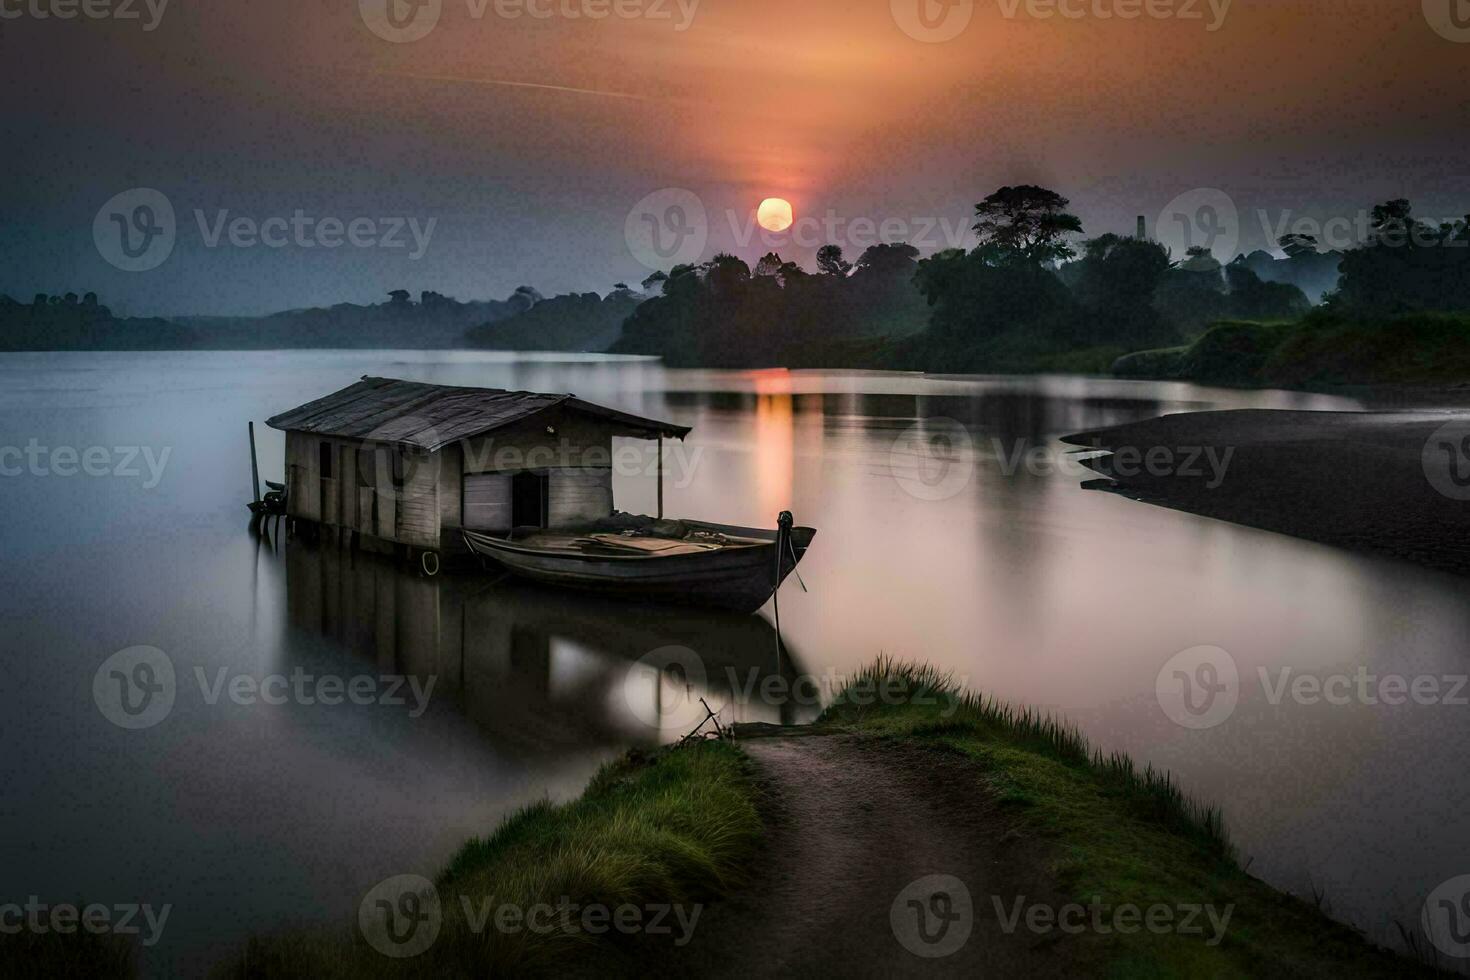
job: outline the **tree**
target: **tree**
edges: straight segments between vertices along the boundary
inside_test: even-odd
[[[1289,283],[1265,282],[1242,261],[1234,261],[1224,268],[1230,291],[1229,304],[1231,316],[1251,320],[1280,320],[1293,319],[1304,315],[1312,305],[1300,288]]]
[[[1312,235],[1292,233],[1278,238],[1278,244],[1289,259],[1301,255],[1316,254],[1318,250],[1318,239]]]
[[[653,291],[656,286],[660,292],[663,290],[663,284],[667,282],[670,278],[668,274],[662,271],[656,271],[641,281],[641,286],[645,292]]]
[[[844,260],[842,247],[834,244],[829,244],[820,248],[816,256],[816,261],[819,272],[824,275],[840,278],[847,276],[852,268],[852,264]]]
[[[773,277],[778,275],[783,265],[783,261],[777,253],[771,251],[760,259],[753,273],[755,277]]]
[[[410,292],[404,289],[396,289],[389,292],[390,300],[391,304],[397,306],[407,305],[410,300]]]
[[[1155,242],[1110,233],[1088,241],[1078,272],[1076,292],[1078,299],[1090,315],[1083,330],[1086,340],[1095,344],[1120,344],[1142,346],[1174,339],[1153,303],[1156,290],[1170,270],[1169,257],[1164,247]]]
[[[854,265],[855,274],[870,273],[877,274],[912,273],[919,254],[918,248],[906,243],[884,244],[880,243],[867,248]]]
[[[749,266],[737,257],[728,253],[719,253],[705,266],[708,279],[717,293],[728,294],[739,290],[748,283],[751,277]]]
[[[782,263],[778,274],[783,287],[810,279],[811,275],[796,262],[789,261]]]
[[[1033,185],[1004,186],[976,205],[977,222],[972,228],[980,238],[976,250],[981,256],[995,264],[1025,263],[1035,265],[1068,260],[1074,256],[1074,250],[1065,240],[1066,235],[1083,233],[1080,219],[1065,211],[1070,201],[1053,191]]]
[[[1411,216],[1411,205],[1407,199],[1395,199],[1372,207],[1370,226],[1373,240],[1392,246],[1401,245],[1407,241],[1415,223]]]
[[[1355,314],[1388,315],[1422,311],[1448,312],[1470,310],[1470,220],[1443,224],[1436,228],[1414,219],[1408,200],[1396,199],[1373,207],[1371,214],[1371,233],[1362,247],[1348,251],[1340,261],[1338,287],[1327,303]]]

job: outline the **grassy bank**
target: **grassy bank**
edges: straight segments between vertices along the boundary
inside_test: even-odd
[[[707,901],[732,885],[754,854],[763,830],[747,759],[729,743],[705,742],[648,756],[634,754],[601,770],[578,800],[562,805],[538,803],[510,817],[489,836],[467,842],[434,882],[442,910],[442,928],[430,949],[413,959],[390,959],[371,947],[356,927],[255,938],[221,976],[245,978],[298,977],[552,975],[591,969],[594,961],[602,972],[658,952],[658,943],[673,943],[671,936],[625,935],[611,928],[604,933],[496,929],[494,921],[477,931],[462,909],[513,906],[525,911],[539,904],[555,907],[569,900],[575,908],[691,904]]]
[[[1189,380],[1207,384],[1320,388],[1344,385],[1399,384],[1443,385],[1462,382],[1470,377],[1470,315],[1424,314],[1381,319],[1357,319],[1320,310],[1294,323],[1223,322],[1215,325],[1190,346],[1131,353],[1115,361],[1112,372],[1123,377]]]
[[[1329,919],[1316,907],[1268,887],[1242,870],[1216,809],[1190,800],[1164,773],[1136,767],[1126,756],[1097,754],[1076,730],[1040,714],[1006,706],[960,690],[949,677],[931,669],[881,660],[858,675],[817,722],[820,728],[914,741],[973,760],[977,785],[999,805],[1006,825],[996,830],[1041,845],[1062,892],[1085,906],[1095,900],[1107,907],[1197,904],[1233,908],[1222,942],[1210,946],[1200,937],[1142,929],[1130,934],[1087,932],[1069,940],[1086,961],[1104,964],[1107,974],[1121,976],[1397,976],[1421,969],[1415,962],[1374,949],[1356,932]],[[975,895],[977,915],[993,914],[987,896]]]

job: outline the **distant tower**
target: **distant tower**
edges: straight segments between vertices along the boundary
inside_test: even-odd
[[[1147,233],[1146,220],[1145,216],[1141,215],[1137,217],[1137,232],[1136,236],[1138,240],[1147,240],[1148,236]]]

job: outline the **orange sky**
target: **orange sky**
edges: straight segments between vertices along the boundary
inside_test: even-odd
[[[367,209],[438,216],[440,241],[411,272],[412,286],[471,296],[502,294],[523,281],[550,290],[601,288],[646,274],[622,240],[627,211],[644,195],[671,185],[695,192],[711,212],[710,245],[757,257],[762,243],[736,240],[726,212],[749,213],[764,196],[788,197],[801,215],[964,221],[977,199],[1005,182],[1039,181],[1070,195],[1089,232],[1122,231],[1191,187],[1223,188],[1249,217],[1259,208],[1334,215],[1403,194],[1432,214],[1470,211],[1470,165],[1464,162],[1470,47],[1437,35],[1416,2],[1373,0],[1234,0],[1215,32],[1208,0],[1186,0],[1203,19],[1101,19],[1094,12],[1129,0],[1074,0],[1084,17],[1039,19],[1008,0],[975,3],[968,27],[951,41],[924,44],[902,31],[889,0],[700,0],[685,31],[677,0],[609,0],[669,11],[670,18],[497,17],[495,0],[476,18],[477,0],[445,0],[433,31],[413,43],[389,43],[370,30],[357,0],[189,4],[174,0],[157,29],[33,20],[1,21],[7,135],[29,149],[1,203],[40,230],[28,247],[2,237],[3,246],[106,279],[82,236],[61,237],[115,191],[154,185],[183,203],[263,214],[299,207],[346,216]],[[296,304],[378,289],[380,258],[341,254],[299,270],[283,256],[233,256],[245,296],[253,276],[269,275]],[[142,283],[122,276],[112,286],[177,311],[218,293],[222,255],[204,255]],[[535,0],[560,11],[600,0]],[[1260,233],[1255,219],[1242,219],[1243,246]]]

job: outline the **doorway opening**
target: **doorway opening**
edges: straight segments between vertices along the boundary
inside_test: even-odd
[[[512,480],[512,527],[534,527],[543,528],[547,526],[549,487],[548,475],[529,472],[516,473]]]

